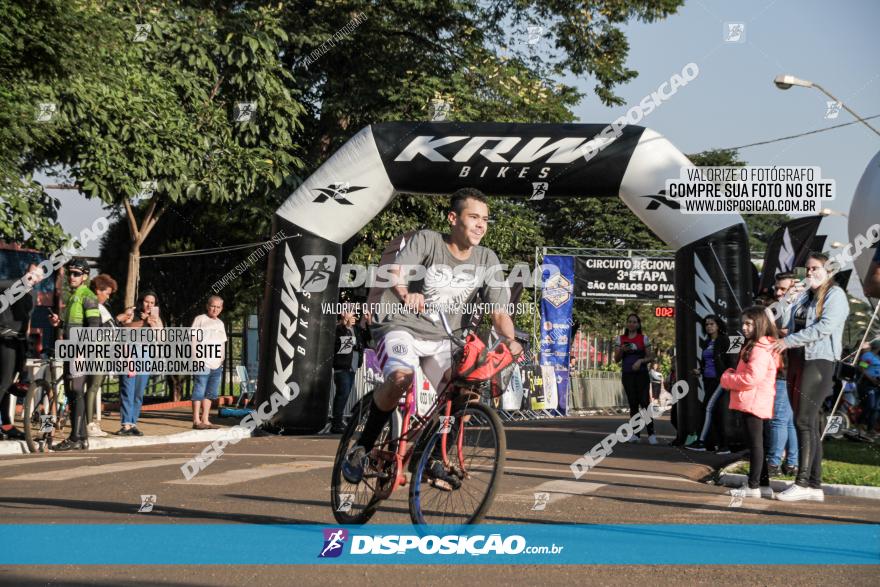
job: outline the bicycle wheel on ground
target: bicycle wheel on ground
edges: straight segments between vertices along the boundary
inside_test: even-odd
[[[478,523],[491,506],[503,473],[506,449],[506,439],[502,423],[495,411],[483,404],[472,403],[455,412],[449,422],[441,422],[422,454],[412,480],[409,503],[411,519],[414,523],[460,525]]]
[[[58,393],[44,380],[40,380],[30,387],[25,398],[22,414],[26,444],[31,453],[46,452],[51,448],[52,442],[61,429],[57,418],[58,400]]]
[[[367,394],[352,410],[352,414],[340,441],[332,471],[331,484],[331,504],[335,519],[342,524],[364,524],[373,516],[381,500],[376,494],[379,487],[388,480],[388,471],[378,471],[369,467],[363,480],[356,484],[349,483],[342,475],[341,466],[351,449],[358,444],[372,405],[372,394]],[[377,441],[377,447],[386,441],[392,431],[390,421],[383,430]]]

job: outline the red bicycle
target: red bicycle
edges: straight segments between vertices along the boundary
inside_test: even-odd
[[[351,484],[342,475],[341,466],[352,448],[357,445],[372,406],[372,394],[367,394],[353,410],[352,416],[341,439],[332,471],[331,502],[335,519],[342,524],[363,524],[370,520],[381,502],[402,486],[409,485],[409,513],[414,524],[476,524],[491,507],[505,463],[506,440],[502,423],[495,411],[481,402],[484,395],[499,394],[512,368],[506,368],[489,379],[464,381],[447,373],[435,400],[422,416],[416,411],[416,377],[394,419],[386,424],[369,456],[369,462],[361,483]],[[453,335],[445,317],[440,313],[442,323],[452,343],[460,348],[454,355],[452,373],[459,373],[462,363],[466,358],[465,343],[477,340],[474,334],[462,339]],[[511,355],[500,340],[481,355],[493,357],[493,366],[498,366],[497,357]]]

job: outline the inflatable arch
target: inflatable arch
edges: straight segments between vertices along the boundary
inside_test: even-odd
[[[880,222],[880,152],[877,152],[868,164],[856,188],[848,216],[848,226],[849,242],[853,243],[858,235],[866,235],[870,227]],[[880,298],[880,243],[876,243],[873,250],[862,252],[854,261],[855,272],[863,285],[866,295],[876,298]]]
[[[710,313],[727,319],[730,333],[739,329],[740,309],[750,304],[752,283],[747,234],[741,217],[737,214],[685,215],[664,195],[665,180],[679,177],[680,168],[692,163],[660,134],[642,127],[626,126],[615,140],[598,136],[607,125],[588,124],[455,123],[393,122],[372,125],[361,130],[298,187],[274,215],[273,230],[293,236],[272,250],[269,260],[262,319],[261,356],[257,401],[262,403],[278,391],[291,400],[272,419],[288,431],[311,433],[323,427],[329,399],[335,315],[322,311],[322,304],[337,302],[341,247],[400,193],[448,195],[460,187],[474,187],[488,194],[530,198],[590,196],[619,197],[663,241],[676,250],[676,323],[677,373],[690,373],[699,354],[698,339],[704,336],[699,319]],[[698,380],[688,375],[691,392],[679,403],[679,429],[698,430]]]

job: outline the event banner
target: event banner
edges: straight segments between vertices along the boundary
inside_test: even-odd
[[[348,565],[587,565],[691,565],[695,564],[754,565],[816,565],[876,565],[880,559],[877,524],[593,524],[484,524],[465,526],[357,525],[343,527],[308,524],[150,524],[19,524],[5,526],[19,540],[9,541],[0,552],[0,564],[9,565]],[[48,533],[65,543],[77,543],[78,549],[33,549]],[[249,548],[204,548],[222,536],[227,544],[248,544]]]
[[[543,259],[544,266],[555,266],[559,272],[544,268],[541,304],[541,333],[540,362],[544,373],[545,409],[555,409],[564,415],[567,410],[567,394],[569,383],[569,359],[570,337],[572,323],[574,274],[574,258],[570,256],[546,255]],[[552,389],[554,397],[548,397],[547,390]],[[551,366],[553,373],[548,373]]]
[[[675,300],[674,281],[674,273],[675,263],[673,259],[668,259],[641,257],[584,257],[578,256],[576,262],[574,297],[592,299],[622,299]]]

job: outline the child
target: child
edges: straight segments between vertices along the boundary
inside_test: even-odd
[[[730,409],[743,412],[750,445],[750,471],[747,485],[730,491],[731,495],[739,497],[772,497],[763,444],[763,421],[772,418],[775,393],[776,372],[779,366],[779,355],[772,349],[777,337],[776,325],[763,307],[753,306],[744,311],[742,317],[742,332],[745,338],[736,370],[729,368],[721,376],[721,387],[730,390]]]

